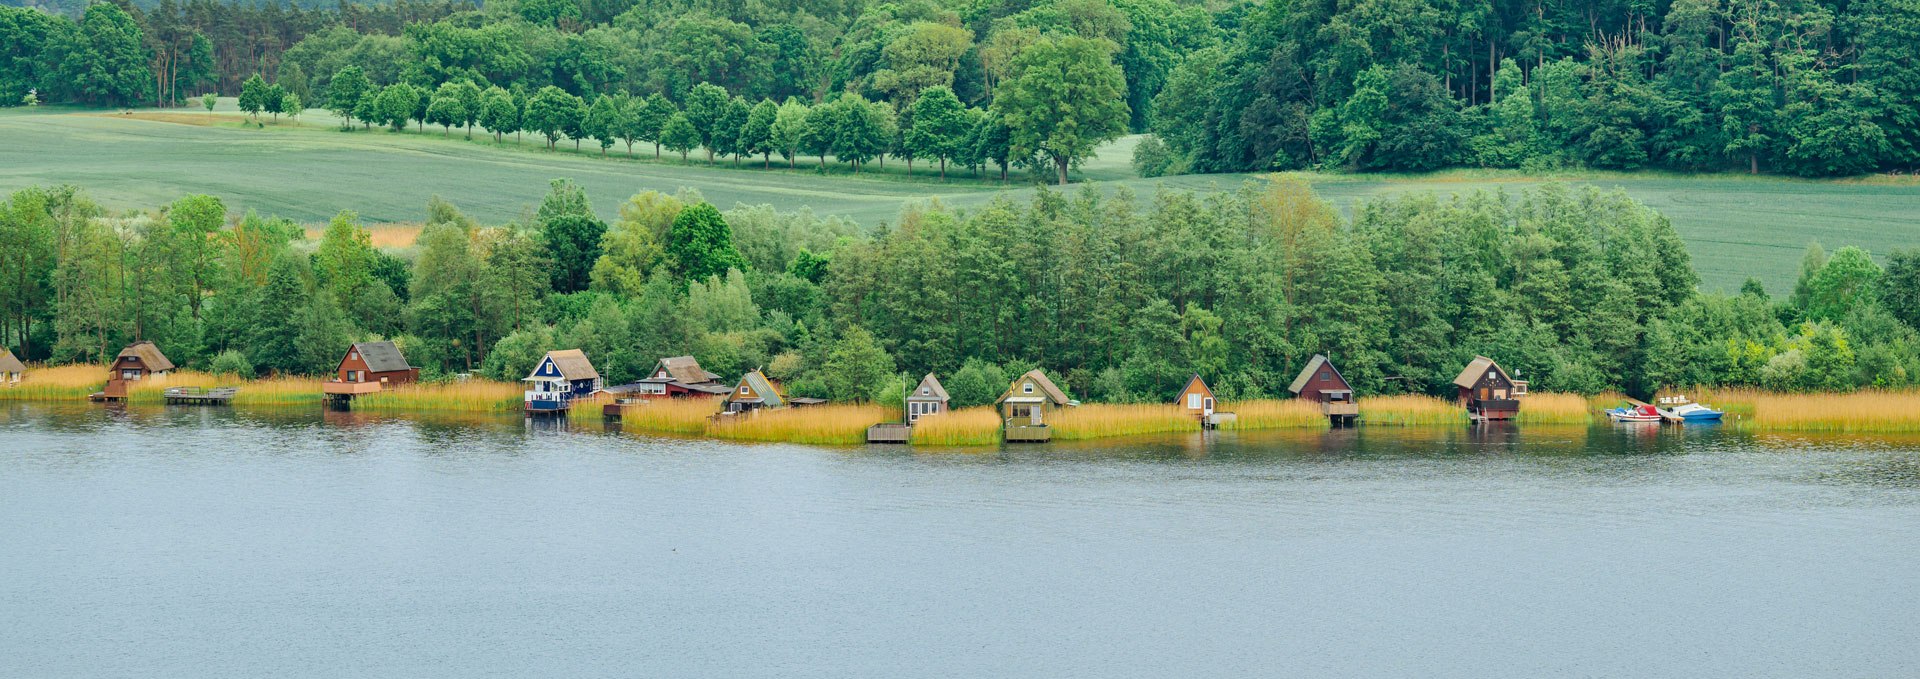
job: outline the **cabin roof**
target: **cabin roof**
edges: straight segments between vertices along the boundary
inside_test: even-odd
[[[1463,388],[1473,388],[1484,374],[1490,369],[1499,370],[1498,366],[1492,359],[1482,356],[1476,356],[1452,382],[1457,386]]]
[[[582,351],[578,349],[549,351],[543,358],[541,364],[550,358],[563,378],[569,381],[595,379],[601,377]],[[539,362],[524,381],[546,381],[536,375],[539,370]]]
[[[13,373],[23,373],[26,369],[23,363],[6,348],[0,346],[0,372]]]
[[[175,368],[174,364],[164,356],[153,342],[144,340],[127,345],[117,356],[116,362],[122,358],[133,357],[138,359],[148,371],[170,371]]]
[[[1039,369],[1034,369],[1022,375],[1011,382],[1005,393],[995,403],[1004,403],[1013,398],[1017,392],[1017,387],[1022,381],[1030,379],[1034,381],[1040,394],[1058,405],[1066,406],[1069,400],[1063,392]]]
[[[779,407],[784,405],[784,400],[777,390],[761,371],[756,369],[742,376],[741,383],[751,388],[757,397],[747,398],[741,398],[737,387],[729,391],[728,402],[750,403],[757,402],[763,403],[770,407]]]
[[[1323,365],[1333,370],[1334,374],[1339,377],[1342,384],[1346,383],[1344,377],[1326,356],[1322,354],[1315,354],[1288,388],[1291,393],[1298,394],[1305,388],[1319,368]]]
[[[690,385],[718,381],[720,376],[703,369],[693,356],[678,356],[660,359],[656,367],[655,374],[663,370],[674,380],[684,385]]]
[[[408,372],[411,368],[395,343],[391,341],[354,342],[352,349],[357,350],[370,372]]]
[[[1205,392],[1209,395],[1213,393],[1209,385],[1207,385],[1198,373],[1194,373],[1187,384],[1181,389],[1180,393],[1184,394],[1191,390],[1197,382],[1201,390]]]
[[[950,397],[934,373],[928,373],[908,396],[906,400],[936,400],[942,402],[950,401]],[[922,388],[926,388],[930,391],[929,395],[923,396],[919,393]]]

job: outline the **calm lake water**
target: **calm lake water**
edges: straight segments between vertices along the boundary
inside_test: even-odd
[[[730,444],[525,426],[519,419],[386,418],[339,413],[0,404],[0,676],[373,676],[950,677],[1461,676],[1916,677],[1920,662],[1920,439],[1755,436],[1725,429],[1445,428],[1203,435],[971,452]]]

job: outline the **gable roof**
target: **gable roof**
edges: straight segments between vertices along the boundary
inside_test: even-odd
[[[1490,369],[1500,370],[1502,374],[1506,373],[1492,359],[1482,356],[1476,356],[1452,382],[1457,386],[1463,388],[1474,388],[1481,376]]]
[[[0,372],[11,373],[23,373],[26,369],[23,363],[6,348],[0,346]]]
[[[757,396],[759,401],[763,403],[768,407],[780,407],[786,403],[775,387],[760,371],[756,369],[742,376],[741,383],[749,387]],[[728,402],[740,400],[737,385],[729,394],[727,398]]]
[[[398,347],[391,341],[379,341],[375,342],[359,342],[352,345],[351,350],[357,351],[370,372],[401,372],[408,371],[412,368],[406,361]]]
[[[137,358],[148,371],[170,371],[175,368],[174,364],[164,356],[152,342],[143,340],[131,344],[124,348],[116,357],[116,362],[121,358],[132,357]]]
[[[1022,375],[1011,382],[1007,390],[1000,398],[996,400],[996,404],[1003,403],[1009,398],[1014,396],[1020,383],[1026,380],[1032,380],[1044,396],[1058,405],[1067,405],[1069,400],[1063,392],[1039,369],[1034,369]]]
[[[531,373],[523,381],[539,379],[537,374],[541,365],[551,358],[561,377],[570,381],[596,379],[600,376],[582,351],[578,349],[549,351]]]
[[[1332,370],[1342,383],[1346,383],[1344,377],[1324,354],[1315,354],[1288,388],[1291,393],[1298,394],[1302,391],[1320,367],[1324,365]]]
[[[908,394],[907,399],[934,400],[945,402],[951,399],[941,383],[933,373],[928,373],[919,384]],[[931,393],[925,396],[920,395],[921,388],[927,388]]]
[[[719,375],[707,371],[700,366],[695,358],[691,356],[679,356],[659,359],[652,374],[657,374],[664,370],[672,379],[685,385],[690,385],[716,381],[720,379]]]
[[[1194,373],[1188,382],[1182,389],[1180,393],[1184,394],[1193,388],[1194,384],[1198,383],[1203,391],[1211,395],[1212,391],[1209,385],[1207,385],[1198,373]]]

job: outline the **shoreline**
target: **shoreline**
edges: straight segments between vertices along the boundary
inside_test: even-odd
[[[808,445],[864,445],[868,426],[903,420],[897,408],[868,404],[833,404],[765,411],[741,417],[718,417],[719,404],[703,399],[666,399],[630,407],[617,422],[605,419],[601,408],[612,400],[603,396],[578,401],[561,418],[571,424],[605,423],[610,431],[722,441],[786,443]],[[1861,391],[1845,393],[1778,393],[1746,388],[1703,388],[1680,391],[1726,411],[1726,421],[1713,425],[1757,433],[1920,434],[1920,391]],[[474,379],[405,385],[358,397],[346,412],[373,414],[524,416],[521,384]],[[1098,441],[1146,435],[1203,433],[1198,421],[1177,406],[1091,403],[1060,412],[1050,424],[1058,442]],[[239,392],[225,408],[248,409],[328,408],[320,389],[325,380],[307,377],[230,380],[199,372],[184,371],[134,386],[125,405],[166,407],[163,391],[170,387],[239,386]],[[1459,404],[1427,395],[1362,397],[1356,429],[1452,427],[1472,424]],[[905,447],[922,448],[992,447],[1002,445],[1001,417],[988,406],[975,406],[920,420]],[[1222,402],[1220,412],[1240,412],[1242,416],[1221,431],[1325,431],[1333,428],[1315,404],[1291,398]],[[105,380],[73,380],[79,374],[98,376],[100,367],[81,364],[32,370],[20,384],[0,387],[0,402],[84,404]],[[1531,395],[1512,426],[1590,426],[1607,421],[1599,411],[1620,403],[1624,397],[1615,393],[1586,396],[1542,392]],[[1652,429],[1661,425],[1620,425]]]

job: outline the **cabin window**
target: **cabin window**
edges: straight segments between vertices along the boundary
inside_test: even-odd
[[[1329,371],[1323,370],[1320,372],[1319,379],[1322,381],[1326,381],[1330,380],[1330,375]]]
[[[739,389],[739,393],[744,396],[750,394],[750,389],[747,385],[742,385]]]
[[[921,395],[925,396],[930,394],[930,389],[925,387],[921,388]]]
[[[348,355],[348,360],[357,360],[357,352],[351,350]]]
[[[1197,393],[1189,393],[1187,401],[1188,399],[1187,407],[1190,409],[1200,409],[1202,396]]]
[[[1031,382],[1023,384],[1023,394],[1033,394],[1035,387]]]
[[[665,378],[669,375],[664,370],[657,373],[656,378]]]

